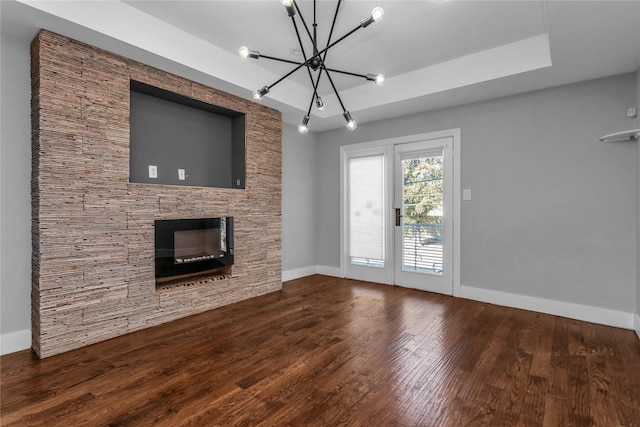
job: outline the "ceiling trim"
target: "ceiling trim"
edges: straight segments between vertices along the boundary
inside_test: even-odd
[[[454,59],[397,76],[387,77],[384,86],[375,86],[366,83],[347,90],[342,91],[342,97],[347,100],[352,113],[361,110],[432,94],[544,68],[552,66],[548,33],[521,40]],[[324,112],[316,111],[316,115],[323,118],[336,116],[342,113],[338,108],[325,108]],[[325,105],[337,106],[336,96],[325,96]]]

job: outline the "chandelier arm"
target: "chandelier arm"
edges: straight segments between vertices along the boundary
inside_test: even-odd
[[[326,67],[323,66],[322,68],[325,72],[337,98],[343,110],[343,113],[347,111],[341,99],[337,89]]]
[[[317,93],[317,89],[322,75],[322,72],[319,72],[314,86],[314,98]]]
[[[358,26],[345,34],[338,39],[334,42],[330,44],[315,55],[313,56],[319,56],[323,54],[328,51],[328,50],[348,37],[360,29],[365,27],[363,27],[359,25]]]
[[[317,94],[317,86],[314,86],[314,92],[312,95],[308,110],[307,111],[306,115],[303,119],[303,125],[308,125],[308,123],[311,112],[312,107]],[[322,72],[318,73],[321,74],[321,73]]]
[[[327,52],[331,48],[339,43],[355,32],[364,27],[362,25],[358,25],[358,26],[354,28],[348,32],[332,43],[331,43],[308,59],[304,63],[300,65],[290,72],[287,76],[296,71],[302,66],[306,66],[311,61],[315,58],[319,57]]]
[[[331,27],[329,35],[327,42],[327,46],[329,46],[330,45],[333,33],[339,10],[341,3],[342,0],[338,0]],[[326,59],[327,54],[328,50],[324,52],[323,59],[323,64]]]
[[[294,5],[296,9],[306,31],[309,37],[309,38],[314,46],[314,48],[316,44],[314,39],[310,31],[302,14],[297,4],[298,3],[294,1]]]
[[[299,62],[285,59],[274,57],[266,55],[260,54],[260,57],[263,58],[278,61],[292,64],[299,65],[304,65],[304,63]]]
[[[314,90],[314,92],[311,98],[311,99],[308,110],[307,111],[307,116],[310,116],[311,112],[314,102],[317,93],[318,92]]]
[[[298,70],[304,66],[308,65],[306,62],[301,64],[300,64],[296,67],[270,85],[267,86],[268,90],[272,88],[285,79]]]
[[[361,74],[355,73],[347,71],[337,70],[338,69],[327,68],[327,71],[329,71],[344,74],[353,76],[358,77],[365,78],[366,80],[367,76],[363,74]]]
[[[303,55],[304,60],[305,58],[306,67],[311,83],[314,87],[314,91],[316,90],[316,86],[314,85],[314,81],[308,61],[306,55],[298,27],[295,20],[293,16],[291,18],[301,50]],[[301,15],[300,12],[299,15]]]

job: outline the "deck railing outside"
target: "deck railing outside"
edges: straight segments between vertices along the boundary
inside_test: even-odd
[[[408,223],[404,223],[403,250],[403,270],[429,272],[442,274],[443,266],[442,233],[442,224]]]

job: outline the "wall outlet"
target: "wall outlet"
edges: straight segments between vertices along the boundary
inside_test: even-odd
[[[178,179],[181,180],[185,180],[185,169],[178,169]]]
[[[149,165],[148,168],[149,178],[156,178],[158,177],[157,166],[153,165]]]
[[[630,118],[634,118],[637,116],[637,112],[636,108],[632,107],[627,109],[627,117]]]

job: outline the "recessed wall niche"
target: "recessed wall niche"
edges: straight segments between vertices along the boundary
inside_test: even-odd
[[[197,100],[143,83],[132,80],[130,86],[130,182],[207,187],[245,189],[245,114]]]

